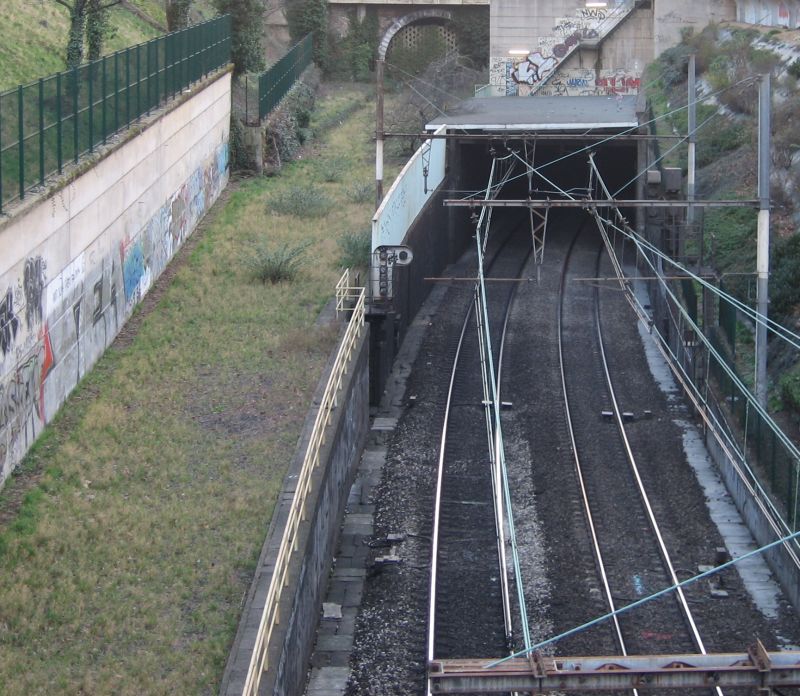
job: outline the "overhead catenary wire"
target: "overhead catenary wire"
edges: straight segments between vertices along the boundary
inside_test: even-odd
[[[760,414],[765,419],[789,450],[796,460],[800,460],[800,451],[773,421],[767,412],[757,401],[744,384],[714,347],[696,323],[685,311],[672,290],[667,283],[662,282],[662,286],[679,308],[690,326],[726,371],[730,377]],[[607,220],[608,224],[634,242],[639,249],[640,245],[640,235],[636,234],[628,226],[621,227]],[[594,163],[590,160],[597,176],[605,192],[609,193]],[[659,274],[657,269],[646,255],[642,255],[655,274]],[[618,217],[622,217],[617,208]],[[664,257],[663,251],[658,256]],[[710,289],[715,287],[709,284]],[[652,244],[647,246],[652,248]]]
[[[689,108],[689,104],[686,104],[634,126],[623,130],[591,144],[587,145],[538,165],[537,169],[543,169],[580,154],[590,152],[605,144],[635,131],[642,127],[650,125],[671,117],[676,114]],[[738,81],[695,100],[695,104],[710,100],[727,91],[756,81],[759,77],[750,75]],[[483,195],[483,188],[461,198],[461,200],[469,200]],[[719,115],[715,113],[696,128],[695,132],[711,119]],[[689,136],[688,134],[679,141],[678,145],[684,143]],[[514,179],[527,175],[521,174]]]
[[[800,460],[800,453],[792,441],[788,438],[729,366],[710,341],[691,318],[667,283],[661,279],[661,286],[678,309],[682,317],[692,329],[747,400],[749,406],[753,406],[768,426],[794,458],[796,469]],[[745,468],[752,482],[752,486],[759,492],[763,501],[768,508],[774,523],[785,531],[792,531],[779,512],[750,467],[743,452],[735,446],[740,462]],[[659,271],[648,256],[643,252],[639,243],[638,235],[631,235],[632,231],[626,225],[624,229],[601,217],[594,209],[592,213],[597,220],[613,228],[632,240],[656,276],[660,276]],[[637,313],[643,320],[647,319],[647,314],[637,298],[628,292],[628,298]],[[616,258],[614,251],[606,240],[612,260],[616,261],[615,269],[622,283],[624,274]],[[608,196],[608,191],[592,159],[590,161],[600,185]],[[789,550],[795,564],[800,565],[800,561],[794,551]],[[664,337],[656,330],[662,343],[666,343]],[[616,207],[617,216],[624,220]],[[722,431],[725,435],[730,440],[729,433]],[[708,410],[708,404],[703,400],[704,404]],[[780,535],[779,529],[774,530]]]
[[[613,611],[600,616],[545,640],[539,642],[513,654],[493,661],[485,665],[483,669],[490,669],[515,658],[525,657],[547,646],[600,624],[612,618],[649,603],[679,589],[717,574],[743,561],[765,552],[780,545],[797,540],[800,535],[800,531],[796,531],[729,561],[651,594]]]

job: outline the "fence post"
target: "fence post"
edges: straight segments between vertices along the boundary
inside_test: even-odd
[[[25,188],[24,183],[24,123],[23,86],[19,84],[18,91],[18,129],[19,143],[18,147],[19,159],[19,180],[20,200],[24,199]]]
[[[3,210],[3,177],[2,154],[2,98],[0,95],[0,214]]]
[[[119,131],[119,111],[120,107],[119,100],[119,52],[115,52],[114,55],[114,132]]]
[[[155,99],[154,108],[158,107],[161,101],[161,97],[159,81],[159,76],[160,72],[159,67],[160,64],[159,59],[159,43],[157,38],[154,42],[155,73]]]
[[[106,56],[103,56],[101,66],[102,71],[101,78],[102,106],[101,114],[103,138],[103,144],[106,144],[107,140],[108,127],[107,126],[107,60]]]
[[[44,137],[45,133],[44,122],[44,79],[40,77],[39,84],[39,155],[40,185],[44,186],[45,172],[45,158],[44,154],[45,146]]]
[[[94,90],[93,86],[94,74],[94,62],[90,61],[87,66],[88,74],[88,115],[89,137],[89,152],[93,152],[94,146],[94,118],[93,114],[94,108]]]
[[[139,117],[142,115],[141,100],[141,46],[138,46],[136,50],[136,84],[137,106],[137,113]]]
[[[62,72],[56,74],[56,90],[57,94],[56,107],[56,126],[57,148],[57,155],[58,173],[61,174],[63,169],[62,130],[63,126],[62,121]]]
[[[72,85],[73,107],[73,131],[74,161],[77,165],[79,154],[79,138],[78,117],[79,113],[78,94],[78,68],[76,65],[72,71]]]
[[[126,79],[126,123],[128,128],[130,128],[131,121],[130,108],[130,95],[131,85],[130,76],[131,78],[130,69],[130,47],[126,47],[125,63]]]

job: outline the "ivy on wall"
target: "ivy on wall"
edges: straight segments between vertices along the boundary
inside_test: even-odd
[[[231,57],[235,67],[234,71],[237,75],[246,72],[258,72],[264,68],[263,50],[261,42],[263,25],[264,5],[262,0],[214,0],[214,5],[220,14],[230,14],[232,21],[232,34]]]
[[[323,71],[327,71],[329,64],[328,17],[328,5],[327,0],[296,0],[286,5],[286,17],[291,38],[295,43],[309,33],[313,32],[314,49],[313,53],[314,61]]]

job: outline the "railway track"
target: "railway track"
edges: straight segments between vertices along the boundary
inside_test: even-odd
[[[495,501],[499,484],[493,475],[491,466],[492,444],[487,434],[488,394],[481,378],[483,346],[479,340],[480,329],[476,320],[475,295],[473,293],[464,311],[462,329],[452,353],[452,364],[441,438],[435,511],[428,649],[429,657],[476,656],[490,654],[507,654],[512,644],[512,613],[507,565],[504,523],[497,521]],[[508,223],[508,228],[495,235],[504,238],[491,252],[493,258],[485,273],[490,277],[516,278],[521,274],[530,252],[530,237],[526,227],[513,220]],[[490,283],[487,293],[494,364],[500,361],[508,314],[516,287],[515,283]]]
[[[625,420],[634,415],[625,413],[617,398],[606,354],[606,328],[602,323],[598,287],[583,283],[568,283],[570,277],[599,277],[602,243],[576,245],[580,236],[591,233],[578,230],[567,253],[563,269],[559,296],[558,343],[565,412],[585,517],[604,598],[609,612],[679,581],[674,562],[666,545],[648,492],[643,484],[636,458],[626,433]],[[690,606],[682,590],[665,597],[609,621],[618,650],[624,655],[633,654],[691,652],[705,653],[706,649]]]
[[[641,457],[641,480],[658,499],[650,502],[656,520],[664,520],[666,546],[680,552],[680,567],[673,570],[683,579],[697,572],[698,565],[713,563],[715,552],[724,542],[709,518],[702,493],[682,452],[680,429],[673,421],[692,418],[643,377],[647,372],[639,336],[624,299],[603,291],[599,310],[597,289],[576,279],[611,275],[606,265],[597,273],[599,240],[586,235],[570,246],[581,215],[574,210],[554,217],[540,283],[487,282],[495,363],[503,362],[503,398],[514,403],[502,416],[509,454],[509,472],[533,643],[547,639],[608,612],[609,598],[619,607],[672,584],[658,549],[615,418],[606,421],[601,412],[637,411],[635,421],[622,423],[630,433],[630,450]],[[461,320],[473,300],[473,285],[455,281],[448,290],[441,314],[429,318],[431,337],[415,366],[415,406],[406,413],[396,441],[390,447],[392,480],[401,485],[381,493],[382,517],[377,535],[405,529],[414,533],[402,546],[403,563],[376,576],[367,597],[369,620],[363,623],[360,655],[393,657],[361,669],[351,694],[392,693],[400,672],[423,693],[429,659],[501,656],[523,648],[515,599],[515,574],[508,573],[508,589],[503,593],[501,569],[512,564],[501,561],[498,540],[481,371],[474,316]],[[688,622],[672,595],[619,618],[619,636],[607,621],[558,641],[552,650],[561,655],[621,655],[620,636],[629,654],[698,653]],[[796,619],[787,604],[786,613],[772,621],[756,608],[736,572],[727,572],[728,600],[710,599],[708,584],[688,587],[689,604],[699,618],[709,652],[738,651],[762,637],[769,648],[796,635]],[[600,584],[565,416],[560,357],[564,364],[575,439],[609,584],[607,591]],[[528,226],[494,263],[490,276],[515,277],[530,246]],[[443,462],[437,533],[430,529],[437,479],[437,458]],[[606,356],[621,405],[612,406],[600,342]],[[449,391],[446,440],[440,434],[443,392]],[[435,585],[428,580],[431,546],[436,548]],[[466,258],[454,274],[464,279],[472,274]],[[653,421],[641,419],[642,409],[653,409]],[[514,631],[509,641],[507,617],[510,613]],[[507,306],[514,309],[505,332]],[[510,290],[517,287],[517,298],[511,303]],[[558,333],[564,338],[559,356]],[[487,258],[499,251],[490,247]]]

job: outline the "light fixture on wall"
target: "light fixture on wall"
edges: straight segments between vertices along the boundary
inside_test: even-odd
[[[586,8],[606,8],[608,4],[606,0],[586,0],[585,5]]]
[[[509,55],[514,56],[526,56],[530,53],[529,49],[510,49],[508,52]]]

